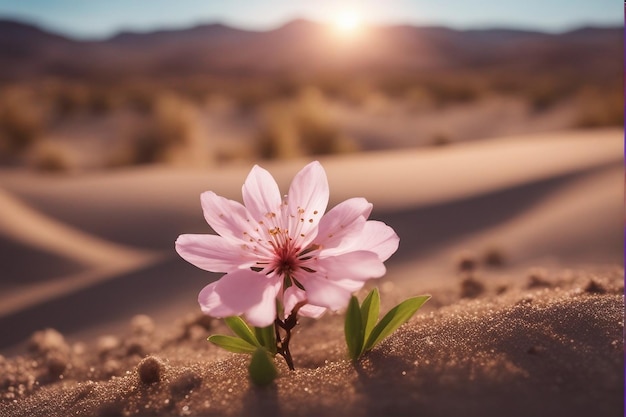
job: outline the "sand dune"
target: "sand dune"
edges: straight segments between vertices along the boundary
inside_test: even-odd
[[[331,188],[331,204],[356,196],[364,196],[374,204],[376,212],[394,211],[455,201],[554,177],[619,163],[623,153],[622,134],[620,130],[611,129],[516,137],[455,145],[447,148],[379,152],[321,159],[327,171]],[[74,177],[49,178],[15,173],[0,173],[0,185],[46,214],[79,229],[118,243],[149,248],[170,249],[174,238],[182,232],[200,232],[206,228],[200,213],[199,194],[207,189],[241,202],[241,185],[251,166],[242,165],[204,170],[187,171],[150,168]],[[285,162],[262,163],[276,178],[283,190],[287,189],[290,179],[307,162],[300,160]]]
[[[157,252],[137,249],[116,244],[88,234],[60,222],[38,212],[0,189],[0,205],[3,211],[0,220],[0,233],[4,239],[12,239],[23,247],[25,252],[13,259],[3,259],[4,265],[14,262],[28,262],[39,261],[39,271],[31,269],[30,274],[40,273],[51,267],[50,263],[42,262],[42,259],[27,259],[31,254],[29,250],[37,250],[79,265],[78,269],[64,276],[57,276],[53,279],[32,281],[27,278],[12,277],[5,275],[3,292],[0,298],[0,319],[23,309],[93,285],[102,281],[153,262],[160,256]]]
[[[0,189],[0,204],[4,213],[0,219],[0,234],[25,244],[66,257],[93,267],[103,267],[117,263],[127,263],[147,255],[147,252],[115,244],[85,233],[53,219],[38,212]]]

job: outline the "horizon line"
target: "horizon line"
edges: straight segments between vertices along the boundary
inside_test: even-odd
[[[223,19],[207,20],[202,20],[185,24],[158,24],[145,27],[131,27],[121,26],[114,28],[105,35],[87,35],[56,27],[34,19],[6,14],[0,14],[0,21],[8,21],[35,27],[42,31],[76,41],[106,41],[122,34],[130,34],[145,35],[153,33],[182,31],[205,26],[218,25],[237,30],[255,33],[264,33],[278,30],[296,22],[312,23],[324,26],[332,23],[315,19],[296,16],[283,21],[278,24],[271,24],[264,27],[252,27],[227,21]],[[532,27],[518,24],[496,23],[481,23],[462,26],[440,22],[391,22],[387,23],[375,22],[363,23],[363,27],[378,28],[410,27],[417,28],[442,28],[461,32],[499,30],[507,30],[525,32],[531,32],[552,35],[563,34],[586,28],[607,29],[616,29],[623,28],[623,23],[611,23],[605,22],[601,23],[590,21],[570,24],[565,27],[552,30],[540,27]]]

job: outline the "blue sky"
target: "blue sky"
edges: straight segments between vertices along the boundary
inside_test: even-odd
[[[15,18],[38,24],[46,28],[75,37],[86,38],[99,38],[108,36],[120,30],[145,31],[160,28],[179,28],[201,23],[220,22],[242,28],[263,30],[276,27],[294,18],[305,18],[318,21],[331,21],[336,14],[345,9],[355,9],[365,23],[382,24],[444,25],[456,28],[508,27],[558,32],[584,25],[622,25],[624,14],[621,3],[616,0],[359,0],[255,0],[27,0],[23,1],[0,0],[0,17],[5,18]]]

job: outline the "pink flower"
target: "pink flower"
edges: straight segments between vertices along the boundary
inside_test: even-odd
[[[198,300],[203,312],[214,317],[226,317],[244,314],[250,324],[261,327],[271,324],[277,317],[276,300],[280,301],[286,317],[297,304],[305,304],[297,313],[303,316],[318,317],[328,309],[339,310],[347,306],[352,293],[360,289],[368,279],[381,277],[387,272],[383,263],[397,250],[399,239],[393,229],[381,222],[367,220],[373,206],[363,198],[352,198],[339,204],[324,215],[330,197],[326,173],[319,162],[313,162],[300,171],[293,180],[286,197],[282,198],[278,186],[269,172],[255,165],[243,185],[243,200],[245,205],[221,197],[210,191],[200,195],[205,219],[218,235],[187,234],[179,236],[176,242],[176,250],[182,258],[204,270],[225,273],[219,280],[208,285],[200,292]]]

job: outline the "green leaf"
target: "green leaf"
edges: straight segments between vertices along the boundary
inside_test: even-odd
[[[262,328],[254,327],[254,332],[257,339],[264,348],[265,348],[274,356],[277,352],[276,339],[275,335],[274,326],[273,324]]]
[[[378,289],[374,288],[367,296],[363,302],[361,306],[361,313],[363,333],[363,341],[366,341],[369,337],[378,319],[380,304],[380,297]]]
[[[208,341],[222,348],[231,352],[238,353],[254,353],[257,348],[256,346],[252,345],[246,341],[237,337],[221,335],[213,335],[208,338]]]
[[[363,331],[361,315],[358,300],[355,296],[352,296],[348,305],[345,321],[344,331],[349,355],[351,359],[355,360],[361,355],[363,344]]]
[[[257,348],[254,352],[249,367],[249,374],[252,381],[255,385],[262,386],[266,386],[272,383],[278,374],[272,358],[267,350],[263,348]]]
[[[407,299],[389,311],[373,329],[366,342],[363,351],[368,351],[381,341],[392,333],[414,315],[431,296],[425,295],[427,296],[419,296]]]
[[[224,319],[227,326],[238,336],[250,344],[254,346],[260,347],[261,345],[252,331],[242,318],[236,316],[228,317]]]

